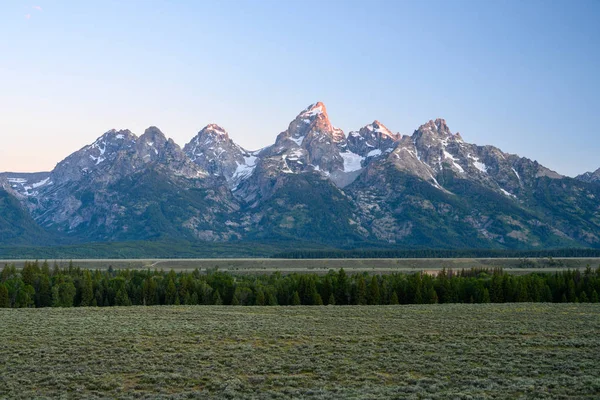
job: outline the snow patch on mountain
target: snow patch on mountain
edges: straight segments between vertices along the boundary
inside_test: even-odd
[[[232,177],[233,180],[241,180],[245,179],[250,176],[255,171],[256,165],[257,157],[253,155],[244,156],[244,164],[239,164],[238,162],[237,168]]]
[[[482,172],[483,173],[487,173],[487,169],[488,169],[487,165],[481,162],[479,158],[470,154],[468,156],[471,160],[475,168]]]
[[[515,198],[517,197],[513,194],[509,192],[504,189],[500,188],[501,192],[505,195],[509,197]]]
[[[514,172],[516,176],[519,181],[520,182],[521,182],[521,178],[519,174],[515,169],[514,167],[512,168],[511,168],[513,172]]]
[[[359,155],[349,151],[344,152],[340,152],[340,156],[342,156],[344,163],[344,172],[348,172],[357,171],[362,168],[361,162],[366,158]]]
[[[484,173],[487,173],[487,166],[485,164],[478,161],[476,161],[473,163],[475,167],[479,170]]]
[[[315,116],[323,113],[323,106],[321,105],[317,105],[320,103],[316,103],[308,107],[304,112],[300,114],[300,117],[313,117]]]
[[[290,137],[289,139],[294,142],[299,146],[301,146],[302,143],[305,137],[306,136],[302,136],[297,138]]]
[[[105,161],[105,158],[101,157],[94,157],[93,155],[89,155],[90,159],[92,159],[95,163],[97,165]]]
[[[445,150],[443,150],[444,158],[450,160],[452,164],[459,172],[464,174],[464,169],[457,163],[458,159],[456,158],[451,154]]]
[[[41,181],[37,182],[33,184],[32,185],[33,189],[38,188],[50,183],[51,185],[50,178],[50,177],[47,178]]]

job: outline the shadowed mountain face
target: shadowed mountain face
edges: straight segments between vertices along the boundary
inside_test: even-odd
[[[599,167],[596,171],[592,172],[587,172],[576,177],[575,179],[577,179],[584,182],[593,183],[600,183],[600,169]]]
[[[139,137],[127,130],[106,132],[93,143],[70,155],[51,172],[31,174],[7,173],[0,174],[6,216],[0,223],[21,227],[4,236],[6,243],[50,243],[58,237],[73,241],[109,241],[163,239],[184,239],[192,241],[297,240],[346,247],[368,245],[372,246],[534,248],[580,246],[600,247],[600,170],[573,178],[565,177],[529,159],[506,153],[495,147],[465,143],[459,133],[452,133],[444,119],[429,120],[410,135],[395,134],[378,120],[346,135],[330,122],[325,105],[317,102],[301,111],[285,130],[275,137],[274,144],[258,151],[249,151],[236,144],[222,126],[208,124],[182,149],[155,127],[150,127]]]

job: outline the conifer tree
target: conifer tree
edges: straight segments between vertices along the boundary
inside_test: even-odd
[[[323,305],[323,302],[321,297],[320,294],[315,292],[314,295],[314,299],[313,297],[312,304],[315,305]]]
[[[170,305],[174,305],[177,295],[177,291],[173,279],[169,278],[166,289],[165,294],[165,304]]]
[[[379,282],[376,276],[373,276],[370,282],[368,290],[368,304],[372,305],[376,305],[380,304],[380,295]]]
[[[52,307],[52,290],[49,275],[43,272],[42,273],[39,278],[38,289],[36,293],[36,307]]]
[[[213,304],[216,305],[223,305],[223,301],[220,294],[219,290],[216,290],[213,295]]]
[[[9,308],[10,306],[10,302],[8,290],[4,284],[0,282],[0,308]]]
[[[399,303],[398,296],[396,291],[393,291],[393,292],[390,299],[390,304],[393,305],[398,305]]]
[[[270,306],[274,306],[278,305],[277,299],[274,293],[269,293],[268,298],[268,305]]]
[[[291,305],[296,306],[302,305],[301,304],[301,302],[300,297],[298,291],[295,291],[292,298]]]
[[[345,305],[349,303],[349,284],[347,276],[343,268],[340,269],[337,275],[336,290],[336,304]]]
[[[81,301],[80,306],[90,306],[94,299],[93,287],[92,278],[90,271],[84,271],[84,277],[81,290]]]
[[[335,298],[333,294],[334,293],[331,293],[328,300],[328,305],[333,305],[337,304],[335,302]]]
[[[257,291],[255,300],[255,304],[259,306],[264,306],[266,301],[264,293],[262,289],[258,288]]]
[[[356,286],[356,295],[355,304],[360,305],[366,305],[367,303],[367,289],[364,277],[360,275],[357,279]]]
[[[489,303],[491,302],[489,290],[486,288],[484,288],[482,298],[482,303]]]

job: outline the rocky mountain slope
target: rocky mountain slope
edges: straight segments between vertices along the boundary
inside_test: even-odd
[[[600,169],[599,167],[596,171],[592,172],[587,172],[576,177],[576,179],[577,179],[584,182],[593,183],[600,183]]]
[[[182,149],[154,126],[139,137],[129,131],[108,131],[94,142],[69,156],[48,173],[28,174],[0,173],[0,183],[10,198],[18,199],[25,213],[45,234],[81,241],[112,241],[172,238],[196,241],[300,240],[343,247],[371,246],[532,248],[579,246],[600,247],[600,185],[589,185],[600,172],[584,174],[576,179],[565,177],[529,159],[506,153],[493,146],[481,146],[465,142],[459,133],[452,133],[443,118],[429,121],[409,135],[394,133],[378,120],[346,135],[331,123],[324,104],[316,103],[303,110],[275,140],[274,144],[258,151],[249,151],[236,144],[224,129],[214,124],[207,125]]]

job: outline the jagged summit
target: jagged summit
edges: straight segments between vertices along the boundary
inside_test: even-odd
[[[397,134],[393,134],[387,127],[377,120],[376,120],[372,123],[364,127],[365,128],[389,137],[395,137],[399,136]]]
[[[298,117],[309,118],[317,117],[318,116],[322,116],[326,118],[328,118],[326,108],[323,102],[318,102],[310,105],[299,114]]]
[[[450,129],[446,123],[445,119],[437,118],[438,119],[428,121],[428,122],[420,126],[416,131],[423,132],[429,132],[436,133],[440,135],[452,135]]]
[[[583,174],[577,176],[576,179],[577,179],[584,182],[593,183],[600,183],[600,168],[599,168],[593,172],[587,172]]]
[[[401,137],[401,135],[392,133],[388,128],[376,119],[374,122],[363,127],[357,132],[350,132],[348,136],[348,146],[351,151],[364,157],[375,157],[392,151]]]
[[[121,130],[111,129],[96,139],[95,143],[99,143],[106,140],[113,141],[125,140],[125,141],[129,140],[133,140],[133,141],[137,140],[137,136],[128,129]]]
[[[167,142],[167,138],[161,130],[155,126],[151,126],[145,130],[143,134],[139,137],[139,141],[147,143],[151,145],[151,146],[155,144],[160,146],[163,145]]]
[[[206,170],[209,174],[224,177],[230,188],[234,188],[239,184],[240,180],[247,177],[253,172],[255,165],[256,157],[253,153],[246,150],[234,142],[229,136],[228,132],[223,128],[216,124],[209,124],[199,131],[197,135],[188,143],[184,146],[184,151],[193,162]]]
[[[313,238],[324,243],[343,236],[346,244],[361,240],[423,246],[492,246],[514,248],[565,245],[600,245],[600,226],[595,215],[600,186],[564,177],[531,160],[503,152],[497,148],[464,142],[458,133],[453,134],[444,119],[439,118],[423,124],[411,135],[399,135],[376,120],[345,136],[343,130],[333,127],[323,102],[317,102],[302,110],[271,145],[251,153],[235,143],[224,128],[214,123],[206,125],[182,149],[155,126],[150,126],[139,138],[129,130],[109,130],[93,142],[61,161],[51,173],[30,174],[0,173],[0,186],[18,198],[40,225],[83,240],[141,240],[166,233],[174,237],[203,240],[216,240],[276,238]],[[577,178],[588,181],[600,176],[600,170]]]
[[[198,134],[198,135],[205,134],[209,134],[223,136],[227,138],[229,138],[227,131],[223,128],[217,124],[211,123],[202,128]]]

